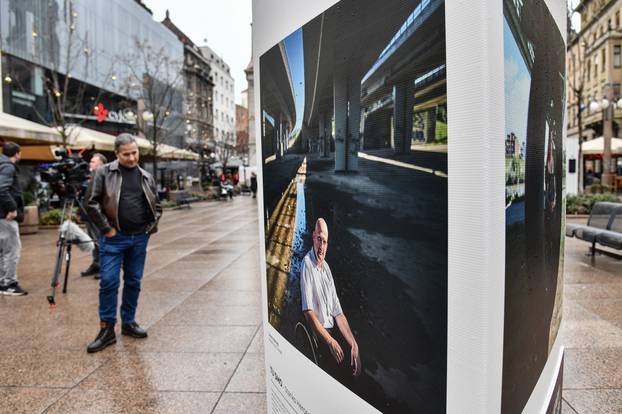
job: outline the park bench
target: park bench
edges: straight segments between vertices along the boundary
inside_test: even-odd
[[[169,194],[170,198],[174,198],[174,200],[179,207],[184,207],[191,208],[190,203],[198,200],[198,198],[193,196],[187,191],[183,190],[171,192]]]
[[[587,225],[571,224],[566,224],[566,236],[570,237],[574,237],[592,244],[590,251],[593,256],[596,251],[596,243],[617,250],[622,250],[622,203],[602,202],[596,202],[592,208]]]

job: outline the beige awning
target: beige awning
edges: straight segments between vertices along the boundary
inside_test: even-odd
[[[88,150],[92,149],[100,151],[114,152],[114,143],[115,137],[112,135],[90,129],[80,126],[74,126],[70,128],[69,146],[76,148],[83,148]]]
[[[604,150],[604,139],[602,136],[591,140],[586,141],[581,144],[583,154],[603,154]],[[622,154],[622,139],[618,138],[611,138],[611,154]]]
[[[71,128],[70,145],[72,147],[77,148],[96,149],[94,150],[113,152],[114,150],[114,143],[116,136],[80,126],[75,126]],[[152,147],[149,141],[143,137],[134,136],[138,145],[140,153],[144,155],[149,153]]]
[[[46,143],[53,144],[57,144],[62,142],[60,134],[54,129],[38,123],[2,112],[0,112],[0,138],[6,141],[14,141],[21,144],[41,144]]]
[[[158,156],[163,159],[191,160],[198,160],[200,156],[196,153],[185,149],[181,149],[170,145],[164,144],[158,144]]]

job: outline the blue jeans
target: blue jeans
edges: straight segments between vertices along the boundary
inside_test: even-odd
[[[100,237],[100,277],[99,308],[100,320],[112,323],[116,323],[116,316],[118,296],[118,289],[120,285],[120,271],[123,267],[124,277],[124,284],[120,314],[123,323],[130,323],[135,322],[135,316],[140,290],[141,281],[143,274],[149,235],[145,234],[127,235],[120,232],[113,238]]]

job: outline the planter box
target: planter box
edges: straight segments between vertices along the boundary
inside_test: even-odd
[[[24,221],[20,225],[20,234],[24,235],[37,233],[39,229],[39,214],[37,206],[26,206],[24,209]]]

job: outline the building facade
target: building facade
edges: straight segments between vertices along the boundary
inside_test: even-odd
[[[229,145],[235,145],[235,139],[236,125],[235,116],[236,112],[235,105],[234,80],[231,74],[229,65],[208,46],[201,46],[201,51],[211,67],[214,86],[213,93],[214,139],[217,149],[225,143]]]
[[[212,149],[209,144],[213,141],[214,134],[213,115],[213,91],[214,85],[211,70],[211,65],[201,52],[198,46],[173,23],[167,10],[165,19],[161,23],[173,32],[184,45],[184,63],[183,67],[185,90],[184,108],[185,124],[185,144],[203,156]]]
[[[248,164],[249,150],[249,119],[248,114],[249,112],[247,108],[241,105],[236,105],[236,151],[245,164]]]
[[[87,0],[60,0],[40,1],[0,0],[0,37],[2,85],[2,107],[4,112],[37,122],[50,125],[51,121],[50,97],[66,95],[70,104],[64,108],[64,116],[71,122],[81,123],[86,127],[113,134],[121,132],[137,132],[136,114],[140,111],[136,89],[141,86],[129,83],[132,76],[141,78],[146,71],[142,62],[134,56],[137,42],[153,45],[170,64],[172,70],[180,69],[184,56],[183,45],[176,36],[158,22],[154,21],[150,10],[141,1],[113,0],[105,2],[95,2]],[[183,139],[183,128],[171,128],[167,133],[173,143]],[[178,117],[184,108],[175,106]],[[103,112],[108,116],[102,119]]]
[[[245,70],[247,83],[248,87],[246,91],[246,96],[248,112],[248,137],[249,156],[248,163],[251,166],[256,166],[257,155],[256,152],[255,117],[255,100],[254,79],[253,58]]]
[[[609,87],[616,102],[621,97],[622,71],[622,0],[584,0],[578,6],[575,11],[581,14],[581,31],[569,33],[567,57],[567,120],[568,124],[566,145],[567,159],[567,192],[572,194],[580,191],[580,186],[586,184],[584,178],[587,172],[599,178],[603,171],[602,154],[580,154],[579,143],[602,137],[604,132],[603,111],[594,107],[593,102],[602,100]],[[613,113],[613,137],[619,137],[622,118],[622,109],[615,107]],[[613,154],[609,171],[614,172],[617,165],[622,164],[622,155]],[[578,140],[581,133],[582,139]]]

